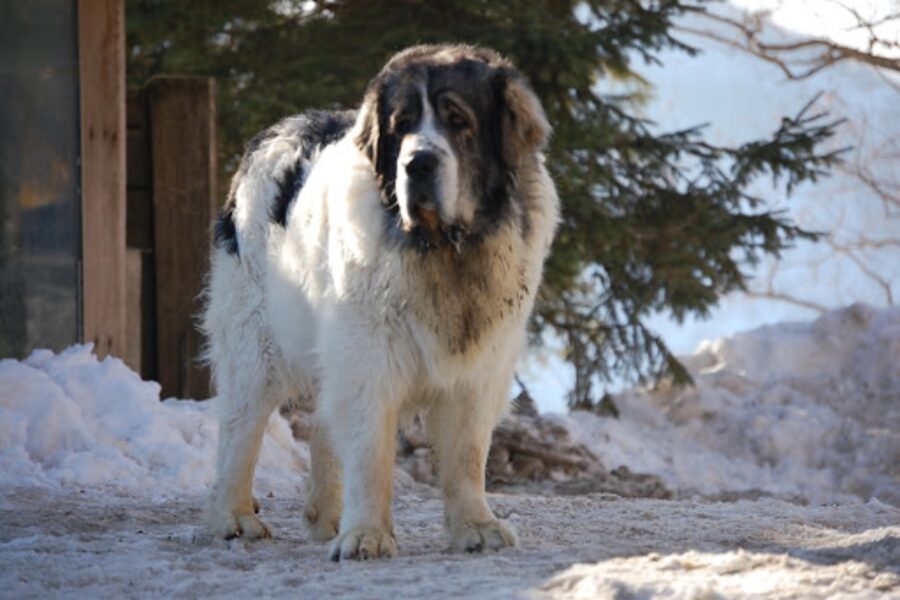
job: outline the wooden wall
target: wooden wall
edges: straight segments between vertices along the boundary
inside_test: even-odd
[[[216,154],[214,82],[209,78],[156,77],[142,88],[131,92],[128,101],[128,241],[129,289],[134,290],[129,298],[128,315],[130,365],[138,365],[143,378],[159,380],[165,397],[204,398],[210,396],[209,373],[199,362],[203,340],[196,327],[204,276],[208,270],[209,230],[218,206]]]
[[[78,0],[81,125],[82,250],[82,340],[94,343],[96,353],[101,357],[108,355],[122,356],[126,350],[125,321],[126,270],[125,237],[125,171],[126,157],[124,0]]]
[[[147,87],[150,120],[153,175],[153,210],[155,247],[157,332],[159,381],[165,391],[178,391],[179,397],[204,398],[210,395],[209,374],[199,363],[202,339],[195,325],[199,310],[203,279],[208,269],[209,231],[217,207],[215,117],[213,80],[206,78],[181,78],[168,77],[153,79]]]
[[[138,90],[129,90],[127,105],[127,205],[126,218],[127,274],[126,332],[128,341],[124,361],[145,379],[157,380],[158,368],[156,336],[156,295],[154,257],[152,174],[149,117],[145,94]]]
[[[199,362],[202,340],[196,328],[203,279],[208,267],[209,230],[218,204],[216,158],[214,82],[207,78],[159,77],[126,97],[124,13],[124,0],[78,0],[79,54],[81,121],[82,246],[82,340],[94,343],[97,356],[116,355],[146,378],[160,381],[164,397],[203,398],[210,396],[209,373]]]

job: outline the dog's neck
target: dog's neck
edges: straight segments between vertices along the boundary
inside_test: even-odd
[[[517,227],[507,222],[497,231],[457,251],[451,244],[444,244],[424,253],[408,252],[403,256],[403,265],[409,289],[406,297],[413,316],[435,334],[446,351],[454,355],[466,353],[477,348],[483,337],[489,338],[491,333],[510,319],[520,320],[527,309],[526,305],[531,296],[530,283],[527,279],[527,265],[522,262],[524,242]]]

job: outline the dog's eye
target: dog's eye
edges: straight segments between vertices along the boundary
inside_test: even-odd
[[[468,120],[461,114],[457,112],[450,112],[447,118],[447,122],[450,128],[456,131],[462,131],[470,128]]]
[[[397,115],[392,119],[392,128],[395,133],[401,135],[411,131],[413,124],[413,119],[408,115],[403,114]]]

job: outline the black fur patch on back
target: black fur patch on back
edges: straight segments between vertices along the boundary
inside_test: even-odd
[[[307,174],[303,164],[309,162],[316,152],[342,138],[355,119],[355,111],[347,111],[337,112],[317,110],[312,110],[287,119],[277,126],[279,136],[295,140],[299,144],[301,151],[297,159],[281,176],[277,195],[270,206],[270,217],[273,222],[286,227],[289,208],[303,186]]]
[[[258,133],[248,143],[238,169],[233,178],[228,197],[215,222],[213,235],[214,245],[233,255],[240,255],[234,216],[236,201],[235,195],[238,183],[246,174],[253,157],[266,142],[278,137],[294,143],[300,150],[297,160],[280,175],[277,194],[270,206],[270,217],[273,222],[285,227],[290,206],[302,187],[307,174],[302,165],[308,163],[319,150],[339,140],[354,122],[356,115],[355,111],[330,111],[312,110],[286,119],[279,123]]]
[[[276,129],[271,127],[256,134],[246,145],[242,159],[237,171],[233,177],[226,202],[220,211],[214,225],[213,242],[215,247],[223,249],[229,254],[237,256],[239,252],[236,227],[234,221],[234,213],[236,202],[235,196],[237,184],[245,175],[251,158],[263,143],[277,135]]]
[[[302,165],[302,161],[298,160],[289,167],[284,173],[278,187],[278,193],[270,207],[270,217],[271,221],[285,227],[287,219],[287,212],[293,200],[301,188],[305,179],[305,173]]]
[[[215,247],[223,249],[229,254],[234,255],[239,255],[236,229],[233,217],[234,207],[234,203],[228,203],[219,213],[214,225],[214,243]]]

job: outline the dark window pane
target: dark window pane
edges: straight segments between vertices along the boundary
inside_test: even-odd
[[[61,349],[79,340],[79,264],[81,256],[79,178],[79,141],[77,23],[75,2],[55,0],[0,0],[0,175],[0,357],[22,357],[35,348]]]

